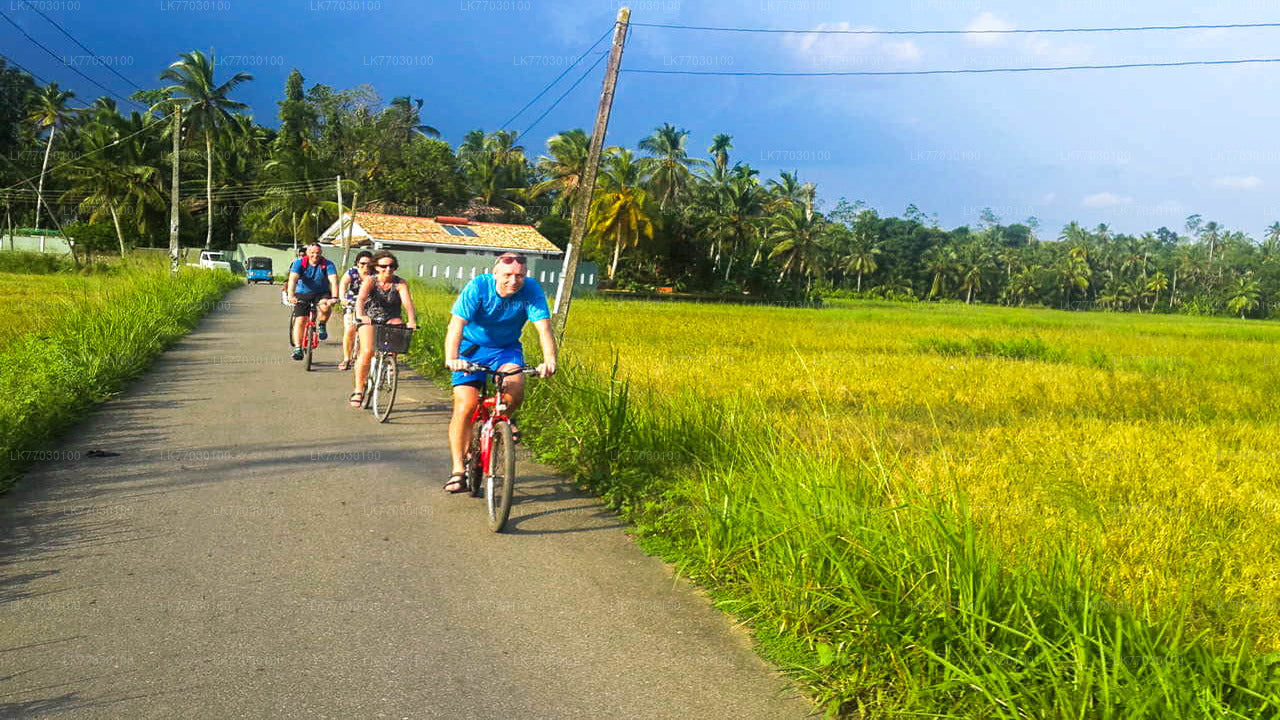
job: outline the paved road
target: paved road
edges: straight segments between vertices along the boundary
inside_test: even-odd
[[[446,466],[446,395],[418,377],[409,378],[386,426],[344,404],[351,376],[337,371],[334,344],[318,349],[319,370],[309,374],[287,357],[277,288],[237,289],[196,331],[163,355],[149,375],[87,419],[0,504],[0,717],[132,718],[801,718],[810,707],[752,652],[747,638],[695,591],[633,545],[614,516],[547,469],[528,462],[508,535],[486,531],[479,501],[438,489]]]

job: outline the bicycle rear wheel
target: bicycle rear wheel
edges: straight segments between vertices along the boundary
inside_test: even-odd
[[[485,480],[485,493],[489,522],[489,529],[495,533],[503,530],[509,516],[515,479],[515,450],[510,423],[502,422],[497,425],[493,436],[490,460],[490,474]]]
[[[478,497],[483,494],[484,480],[484,470],[482,463],[481,442],[480,437],[483,430],[483,423],[477,422],[473,424],[470,444],[466,455],[464,468],[467,474],[467,486],[472,497]]]
[[[397,389],[398,379],[397,361],[394,354],[383,355],[373,392],[373,413],[380,423],[385,423],[393,405]]]

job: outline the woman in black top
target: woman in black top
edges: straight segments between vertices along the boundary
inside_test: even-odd
[[[416,329],[416,314],[407,282],[393,273],[398,267],[398,262],[391,252],[382,249],[373,255],[374,278],[361,283],[356,302],[356,312],[360,325],[361,340],[355,375],[355,388],[349,399],[349,405],[359,408],[363,400],[363,390],[369,371],[374,351],[374,324],[400,325],[406,323],[402,316],[407,313],[409,329]]]

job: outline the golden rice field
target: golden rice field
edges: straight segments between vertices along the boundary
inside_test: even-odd
[[[1188,601],[1197,626],[1214,634],[1247,631],[1260,649],[1280,649],[1280,332],[1280,324],[1258,321],[920,304],[850,304],[819,310],[586,300],[575,303],[565,353],[573,360],[607,373],[615,358],[646,404],[684,409],[701,398],[715,398],[760,424],[793,429],[802,442],[825,443],[834,434],[844,457],[889,468],[898,481],[967,505],[981,529],[1000,547],[1011,565],[1048,560],[1059,546],[1073,547],[1098,570],[1106,597],[1118,609],[1162,608]],[[998,355],[1019,343],[1030,348],[1019,360]]]

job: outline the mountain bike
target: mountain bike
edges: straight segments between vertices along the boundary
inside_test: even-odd
[[[537,369],[525,366],[513,371],[500,372],[483,365],[470,363],[464,371],[470,373],[483,372],[486,377],[481,401],[472,416],[473,427],[471,441],[464,462],[466,486],[473,496],[485,495],[489,529],[493,532],[501,532],[509,516],[516,476],[514,426],[502,398],[506,378],[517,375],[537,375]],[[490,376],[494,379],[494,393],[489,397]]]
[[[374,328],[374,339],[373,346],[375,351],[365,385],[362,406],[370,409],[377,422],[386,423],[395,399],[398,383],[398,370],[397,355],[408,351],[412,336],[414,330],[404,325],[376,324]]]

